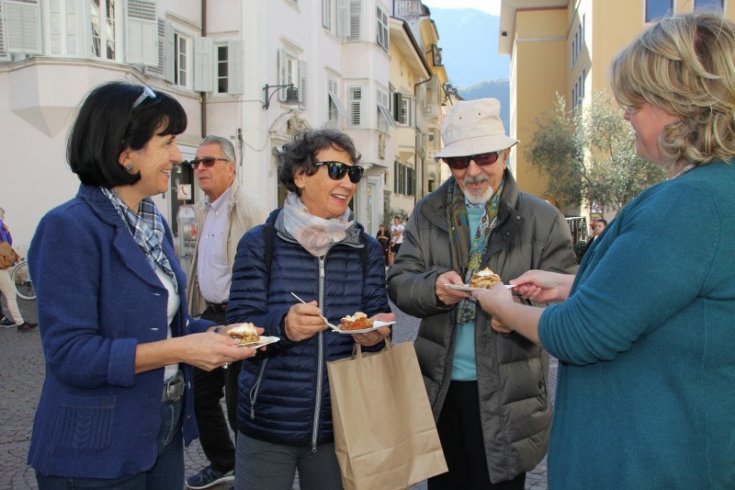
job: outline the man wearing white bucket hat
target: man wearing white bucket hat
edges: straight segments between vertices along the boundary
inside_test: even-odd
[[[442,134],[445,147],[437,154],[450,168],[453,177],[418,203],[404,232],[404,242],[388,275],[389,296],[403,312],[422,318],[415,346],[450,472],[430,479],[428,489],[524,489],[525,472],[534,468],[545,454],[551,411],[546,385],[549,358],[542,350],[517,334],[501,335],[490,328],[491,317],[475,305],[470,293],[461,289],[474,273],[488,267],[507,281],[532,268],[571,273],[577,267],[570,232],[561,213],[545,201],[520,191],[506,164],[511,148],[519,142],[506,135],[500,116],[500,104],[495,98],[456,102],[446,116]]]

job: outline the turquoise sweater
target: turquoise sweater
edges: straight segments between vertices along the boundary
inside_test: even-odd
[[[543,346],[561,361],[549,454],[549,488],[554,489],[735,489],[735,213],[735,167],[720,162],[695,168],[675,179],[653,186],[627,205],[586,253],[568,301],[545,309],[540,321],[539,334]]]

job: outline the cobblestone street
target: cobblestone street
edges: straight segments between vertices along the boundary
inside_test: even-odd
[[[2,395],[0,399],[0,444],[0,490],[25,490],[37,488],[33,470],[26,465],[26,460],[32,425],[33,417],[44,376],[44,366],[39,333],[37,328],[30,332],[20,332],[13,328],[0,328],[0,386]],[[398,312],[397,324],[394,333],[395,341],[410,341],[415,337],[418,326],[418,320]],[[187,476],[208,464],[197,441],[185,450],[185,461]],[[546,465],[544,460],[536,469],[527,475],[526,490],[546,490]],[[19,299],[19,305],[26,320],[35,323],[37,319],[33,302],[27,302]],[[556,363],[552,361],[549,385],[553,395],[556,382]],[[426,490],[426,483],[420,483],[411,488],[414,490]],[[221,485],[214,490],[226,490],[227,486]],[[297,481],[294,488],[298,488]]]

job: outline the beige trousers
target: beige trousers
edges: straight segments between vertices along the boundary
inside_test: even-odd
[[[10,275],[11,268],[6,269],[0,269],[0,292],[4,296],[11,316],[16,325],[20,325],[25,323],[18,306],[15,286],[12,282]]]

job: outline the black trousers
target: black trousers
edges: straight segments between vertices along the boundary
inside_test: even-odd
[[[479,395],[476,381],[451,381],[450,386],[437,425],[438,431],[449,472],[428,479],[428,490],[524,490],[526,473],[521,473],[512,480],[491,484],[489,477],[479,409]]]
[[[233,431],[237,434],[237,403],[238,385],[237,381],[242,361],[229,364],[228,369],[218,368],[208,372],[197,368],[193,368],[193,390],[195,414],[199,430],[200,442],[205,455],[217,471],[226,472],[234,469],[235,463],[235,450],[221,406],[221,400],[224,395],[227,411],[227,420]],[[221,325],[225,324],[225,312],[217,312],[207,309],[202,315],[203,319],[211,320]]]

